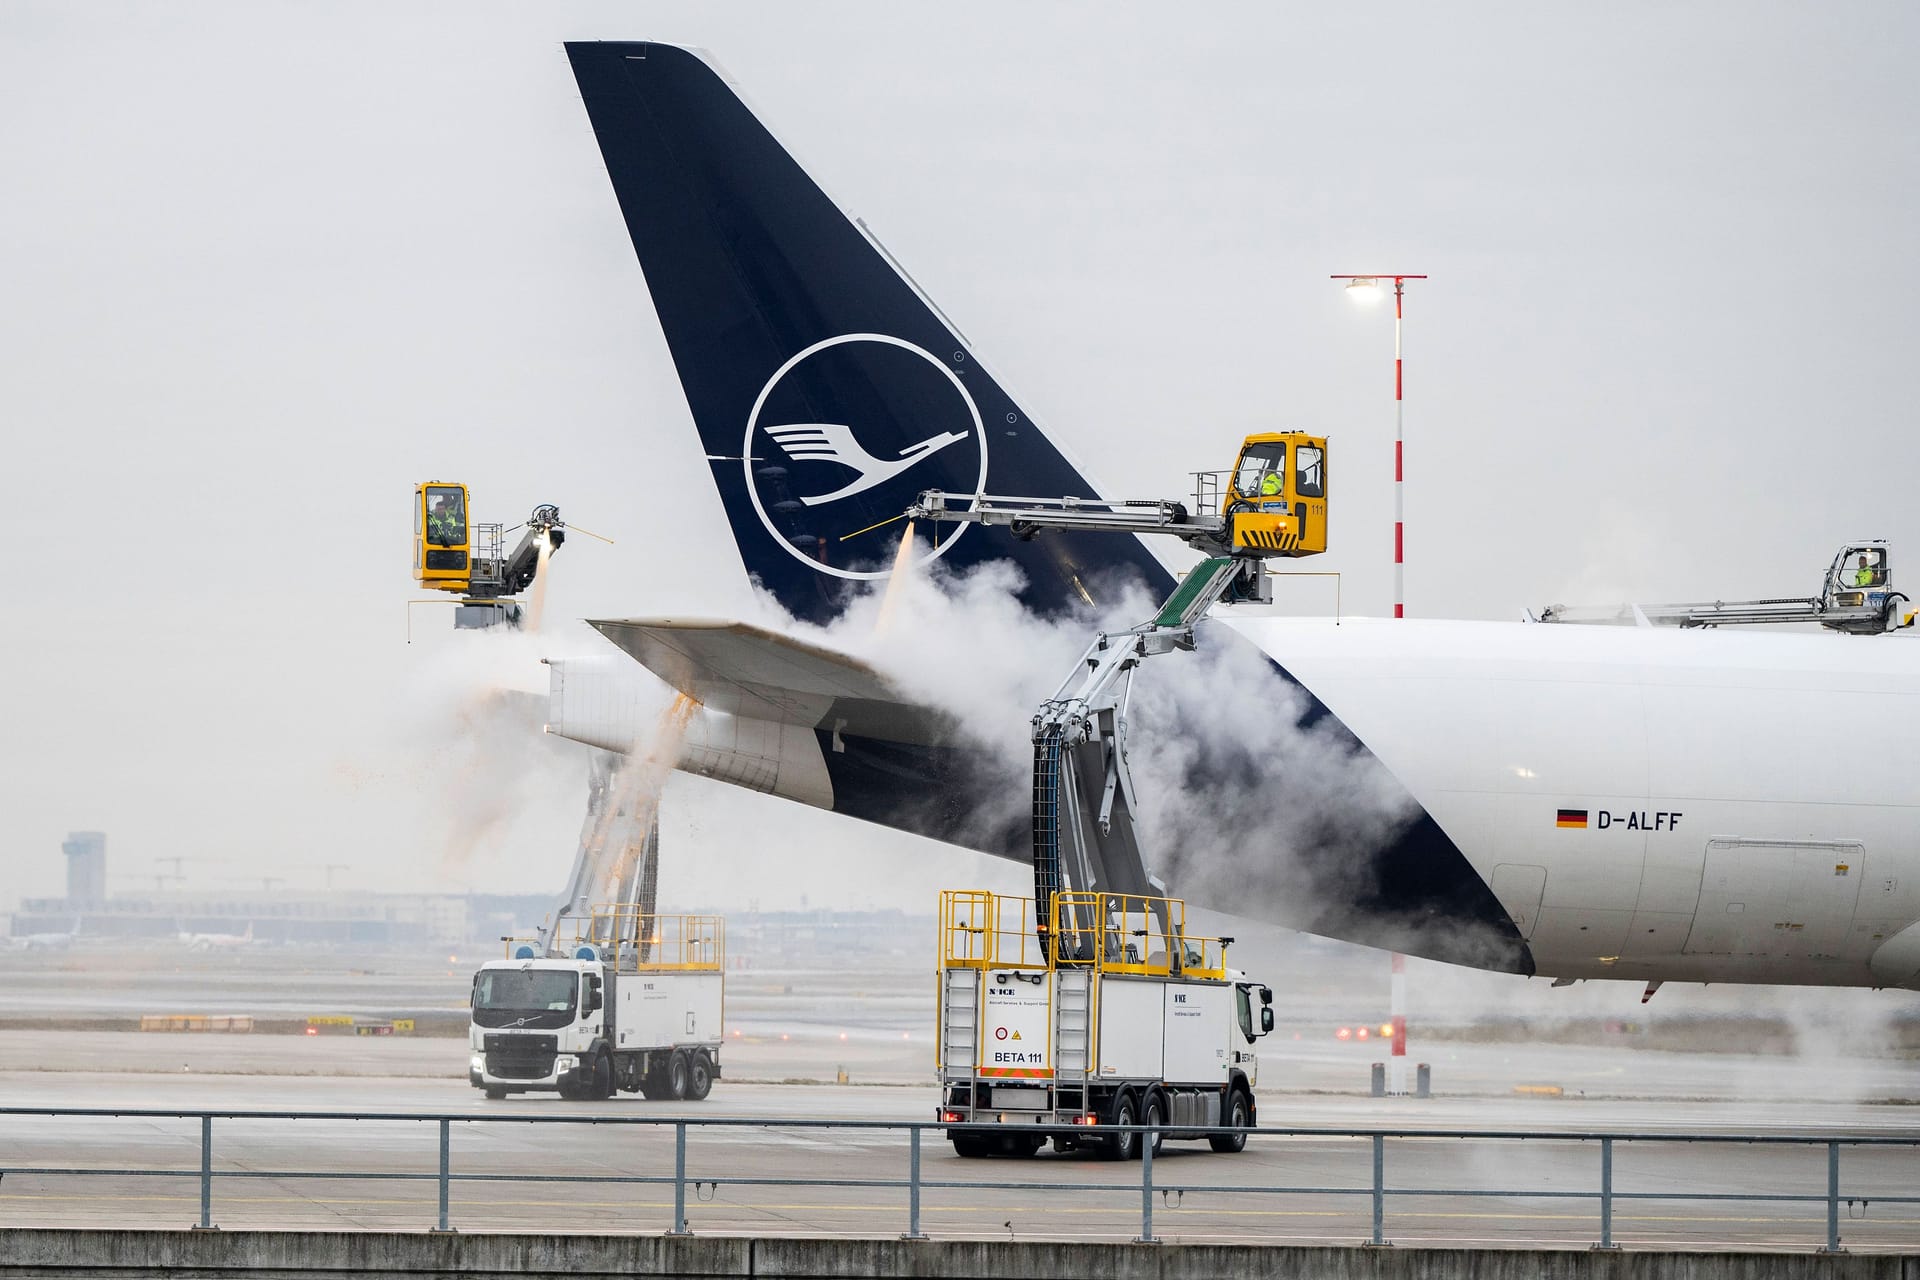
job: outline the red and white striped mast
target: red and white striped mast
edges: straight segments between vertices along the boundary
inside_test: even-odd
[[[1405,280],[1428,278],[1424,275],[1377,273],[1366,275],[1335,275],[1330,278],[1347,281],[1347,294],[1364,305],[1378,301],[1381,281],[1392,280],[1395,317],[1394,334],[1394,389],[1395,411],[1393,559],[1393,618],[1404,619],[1404,391],[1402,331],[1403,327]],[[1392,954],[1390,989],[1391,1045],[1388,1093],[1402,1096],[1408,1093],[1406,1068],[1405,957],[1397,952]]]
[[[1405,1011],[1406,988],[1404,955],[1395,951],[1391,959],[1390,998],[1391,1042],[1388,1089],[1390,1094],[1403,1096],[1407,1094],[1406,1063],[1407,1033]]]
[[[1393,560],[1394,564],[1393,617],[1404,618],[1404,515],[1403,490],[1404,394],[1402,332],[1404,313],[1404,285],[1407,280],[1426,279],[1426,275],[1375,273],[1366,275],[1335,275],[1330,278],[1349,281],[1346,287],[1349,296],[1366,305],[1379,300],[1381,281],[1392,280],[1395,314],[1394,339],[1394,391],[1395,409]]]

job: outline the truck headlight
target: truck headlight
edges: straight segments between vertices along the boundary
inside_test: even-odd
[[[485,1066],[485,1059],[484,1054],[475,1052],[470,1056],[470,1068],[473,1072],[480,1073],[484,1072]]]
[[[555,1061],[555,1070],[562,1073],[574,1070],[578,1064],[578,1059],[572,1055],[559,1055]]]

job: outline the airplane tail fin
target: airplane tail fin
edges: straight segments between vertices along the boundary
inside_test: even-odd
[[[864,226],[833,203],[702,53],[659,43],[569,43],[566,49],[745,567],[792,615],[823,622],[841,611],[849,586],[887,575],[900,549],[903,511],[920,491],[1099,497],[1094,487],[981,363],[968,342]],[[946,525],[913,532],[918,559],[938,555],[953,569],[1005,558],[1025,574],[1028,606],[1044,613],[1117,594],[1131,578],[1163,597],[1172,579],[1137,538],[1058,533],[1023,542],[1002,529]]]

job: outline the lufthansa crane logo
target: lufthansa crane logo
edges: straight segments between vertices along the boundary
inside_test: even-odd
[[[837,463],[857,473],[853,481],[829,493],[801,498],[802,505],[813,506],[836,501],[865,491],[889,479],[942,448],[969,438],[962,432],[945,433],[908,445],[897,460],[883,460],[865,452],[848,425],[835,423],[770,425],[766,431],[789,457],[797,461],[820,460]]]
[[[833,337],[800,350],[777,369],[756,398],[746,428],[742,453],[747,489],[758,517],[784,550],[817,571],[848,579],[878,579],[890,573],[900,530],[897,518],[920,492],[933,487],[956,493],[980,493],[985,487],[989,460],[981,413],[956,369],[915,344],[888,335],[864,333]],[[916,542],[940,534],[916,562],[938,559],[968,527],[959,523],[945,530],[920,530]]]

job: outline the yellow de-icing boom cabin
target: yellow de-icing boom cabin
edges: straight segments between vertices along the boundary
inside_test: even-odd
[[[1230,520],[1233,549],[1296,557],[1322,553],[1327,547],[1326,439],[1299,432],[1253,434],[1246,438],[1231,474],[1220,512]]]
[[[465,593],[469,590],[471,573],[471,541],[467,486],[458,483],[428,482],[416,485],[414,512],[414,579],[425,588]]]
[[[454,482],[426,482],[415,485],[413,571],[415,581],[424,588],[461,596],[455,615],[455,628],[468,629],[520,624],[521,610],[514,597],[531,586],[542,562],[565,542],[567,528],[555,504],[536,505],[522,527],[526,531],[510,553],[505,548],[505,530],[500,523],[475,523],[471,518],[468,486]]]

